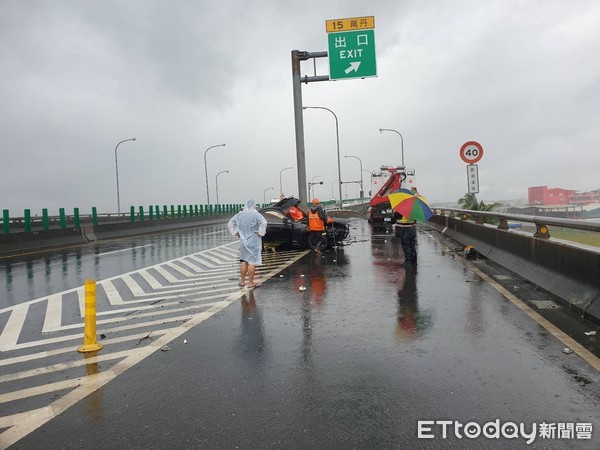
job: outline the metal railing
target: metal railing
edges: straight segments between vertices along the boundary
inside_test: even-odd
[[[180,219],[236,213],[241,209],[243,205],[235,204],[221,204],[219,205],[169,205],[163,205],[162,210],[157,206],[149,207],[145,209],[141,206],[137,208],[131,207],[129,213],[97,213],[94,206],[91,214],[81,214],[78,208],[74,209],[73,214],[67,214],[64,209],[60,207],[60,214],[49,216],[47,209],[43,210],[42,215],[31,215],[30,210],[25,209],[25,216],[11,217],[8,210],[3,210],[0,219],[0,234],[7,234],[15,232],[27,232],[63,228],[79,228],[85,225],[94,225],[127,222],[138,222],[168,219]]]
[[[582,220],[558,218],[543,216],[531,216],[519,214],[512,214],[487,211],[468,210],[452,208],[435,208],[435,211],[440,211],[440,215],[445,215],[444,212],[459,214],[464,221],[471,217],[475,218],[477,223],[483,224],[485,218],[495,219],[499,221],[498,229],[505,230],[509,229],[508,222],[510,220],[535,224],[536,228],[535,237],[542,238],[550,238],[548,227],[553,226],[595,232],[600,232],[600,223]]]

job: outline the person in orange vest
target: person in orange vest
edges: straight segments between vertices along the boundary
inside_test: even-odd
[[[318,198],[314,198],[312,201],[312,206],[308,213],[309,247],[319,254],[320,254],[327,243],[324,238],[325,230],[325,224],[328,223],[328,219],[319,202]]]
[[[292,220],[296,222],[301,220],[305,218],[305,215],[302,209],[299,208],[300,199],[296,204],[292,206],[288,209],[287,213]]]

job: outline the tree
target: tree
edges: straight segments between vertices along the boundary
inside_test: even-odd
[[[490,212],[496,209],[502,205],[500,203],[496,203],[486,204],[482,201],[478,202],[475,195],[476,194],[467,193],[457,201],[462,210],[463,209],[475,211],[485,211]],[[488,218],[484,218],[484,223],[490,223],[494,224],[498,222],[496,219]]]

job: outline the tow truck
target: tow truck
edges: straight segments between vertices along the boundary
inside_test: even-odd
[[[403,166],[387,166],[383,165],[380,169],[381,171],[380,175],[384,176],[388,175],[388,177],[381,187],[370,200],[370,206],[368,212],[368,221],[374,230],[380,229],[384,230],[395,223],[394,213],[391,206],[388,196],[391,193],[396,191],[402,187],[406,187],[410,189],[412,183],[414,183],[414,169],[407,169]],[[402,186],[405,181],[408,186]]]

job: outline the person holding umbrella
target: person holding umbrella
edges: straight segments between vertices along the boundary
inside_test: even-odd
[[[394,218],[396,218],[395,231],[395,236],[400,239],[403,250],[405,256],[405,260],[403,264],[404,267],[409,268],[417,265],[417,255],[416,246],[417,240],[416,225],[416,221],[407,218],[395,211],[394,214]]]
[[[417,254],[416,247],[417,241],[416,224],[417,220],[421,220],[425,221],[432,216],[432,212],[424,198],[418,194],[416,187],[411,190],[401,189],[388,195],[396,220],[395,229],[395,236],[401,240],[401,244],[405,255],[404,267],[409,268],[417,265]]]

